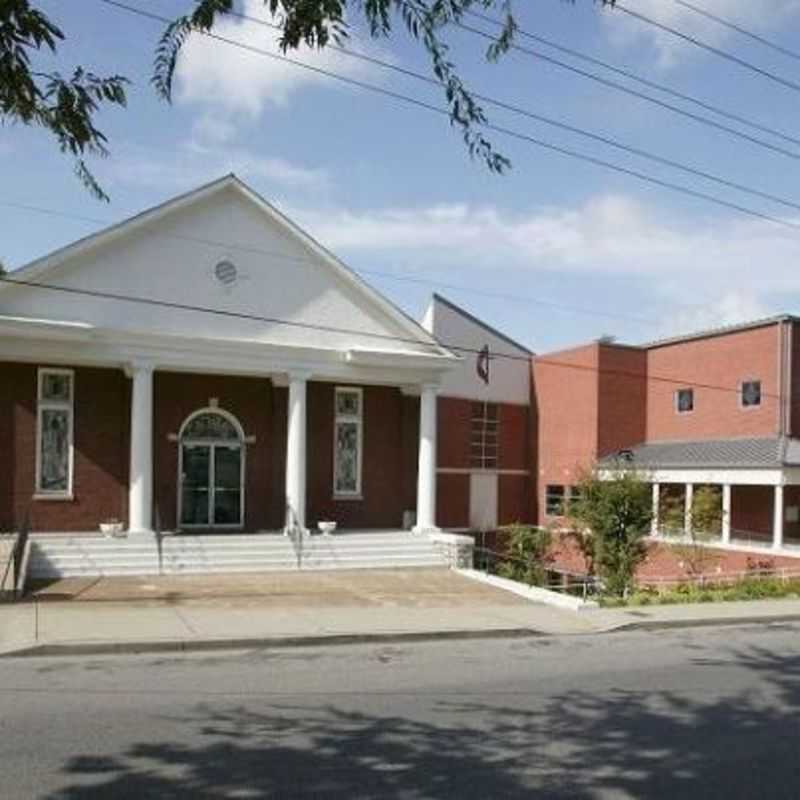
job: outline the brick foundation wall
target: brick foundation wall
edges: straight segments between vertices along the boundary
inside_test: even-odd
[[[127,514],[129,383],[121,370],[75,367],[74,388],[74,463],[73,500],[35,500],[37,372],[38,365],[0,362],[0,479],[0,530],[20,526],[29,510],[31,529],[35,531],[78,531],[96,530],[103,519],[114,517],[124,519]]]

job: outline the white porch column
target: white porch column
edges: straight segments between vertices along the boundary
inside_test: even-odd
[[[651,533],[652,536],[657,536],[659,532],[660,520],[659,521],[660,511],[660,484],[655,481],[652,485],[652,510]]]
[[[420,419],[418,465],[417,508],[417,518],[414,532],[419,533],[436,531],[436,470],[437,466],[436,455],[437,431],[437,394],[438,386],[434,384],[425,384],[421,386],[420,403]]]
[[[732,489],[731,484],[723,484],[722,489],[722,518],[721,523],[722,545],[728,545],[731,541],[731,505]]]
[[[153,364],[136,362],[129,366],[126,372],[132,379],[130,434],[130,458],[128,528],[130,532],[147,532],[152,530],[153,482]]]
[[[774,505],[773,528],[773,541],[772,545],[774,549],[780,549],[783,547],[784,533],[784,489],[783,485],[779,484],[774,487]]]
[[[305,532],[306,492],[306,429],[307,407],[307,381],[310,375],[306,372],[289,373],[287,441],[286,472],[286,521],[285,533],[297,529]]]
[[[687,483],[685,486],[685,499],[684,522],[684,532],[687,537],[692,534],[692,516],[693,494],[693,484]]]

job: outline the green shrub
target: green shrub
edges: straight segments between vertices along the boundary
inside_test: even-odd
[[[718,584],[708,583],[702,586],[686,582],[667,589],[644,589],[631,594],[627,599],[616,597],[605,597],[600,599],[603,606],[608,607],[659,605],[669,605],[683,603],[707,603],[796,597],[800,596],[800,579],[783,580],[777,577],[758,578],[746,577],[729,584]]]
[[[547,582],[547,567],[551,560],[549,553],[551,542],[550,532],[545,529],[519,523],[515,523],[501,528],[506,540],[505,553],[506,558],[501,561],[497,570],[501,576],[531,585],[544,586]]]
[[[608,478],[601,479],[595,472],[583,476],[578,485],[578,499],[571,504],[570,515],[579,529],[591,531],[591,560],[608,594],[624,597],[634,590],[636,569],[646,556],[647,550],[645,538],[649,532],[652,516],[652,498],[650,486],[631,471],[621,470]]]

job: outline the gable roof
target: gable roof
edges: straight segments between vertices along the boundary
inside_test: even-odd
[[[434,293],[433,296],[434,303],[440,303],[455,313],[458,314],[489,333],[499,338],[515,348],[529,355],[533,355],[533,351],[513,339],[504,333],[491,326],[438,293]]]
[[[68,260],[82,255],[150,225],[171,214],[207,199],[223,191],[231,189],[238,192],[276,224],[296,239],[330,268],[335,274],[372,304],[376,305],[409,336],[409,340],[434,346],[440,355],[457,358],[415,320],[371,286],[353,270],[234,174],[230,174],[182,194],[60,248],[13,271],[8,282],[0,282],[0,292],[14,285],[14,279],[32,281],[41,278]],[[234,247],[234,243],[224,243]]]

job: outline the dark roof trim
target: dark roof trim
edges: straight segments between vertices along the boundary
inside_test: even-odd
[[[442,304],[451,310],[475,324],[514,347],[532,356],[534,352],[525,346],[516,341],[457,305],[434,291],[433,296],[434,301]]]
[[[800,320],[797,316],[786,314],[780,314],[747,322],[718,327],[697,332],[656,340],[642,344],[640,348],[649,350],[680,343],[709,338],[723,336],[733,333],[765,327],[787,321],[796,322]]]

